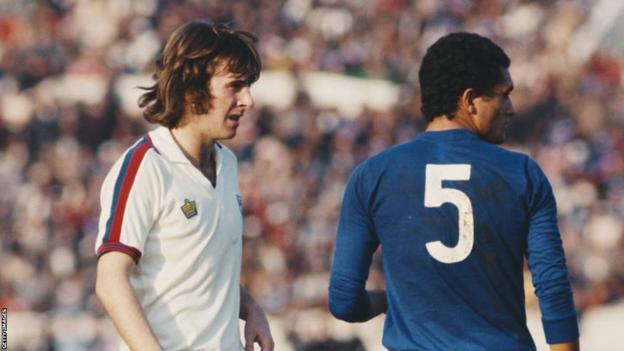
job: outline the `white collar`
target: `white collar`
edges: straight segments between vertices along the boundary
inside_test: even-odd
[[[167,128],[163,126],[159,126],[158,128],[149,132],[149,135],[155,148],[157,152],[170,161],[174,162],[191,163],[188,159],[184,154],[173,138],[171,131]]]
[[[176,141],[175,141],[171,132],[167,127],[160,126],[148,133],[157,152],[170,161],[177,163],[187,163],[191,164],[190,160],[185,155]],[[221,165],[221,149],[223,146],[215,141],[215,146],[214,150],[215,154],[215,160],[218,171]]]

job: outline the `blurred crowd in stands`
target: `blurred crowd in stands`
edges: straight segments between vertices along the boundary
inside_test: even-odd
[[[143,121],[135,101],[141,91],[123,95],[123,86],[136,86],[132,77],[149,77],[154,59],[168,33],[186,20],[201,18],[230,22],[257,35],[265,72],[284,72],[294,79],[294,97],[285,104],[271,104],[271,83],[259,83],[257,94],[265,97],[244,117],[236,139],[226,143],[238,154],[245,219],[243,283],[272,316],[279,350],[364,350],[350,326],[338,326],[326,312],[327,280],[344,183],[358,163],[392,145],[413,139],[425,126],[419,109],[418,68],[425,49],[442,34],[459,30],[474,31],[490,37],[510,54],[515,88],[512,98],[517,112],[505,147],[530,154],[543,167],[553,186],[558,203],[560,226],[581,322],[586,311],[616,303],[624,294],[624,56],[613,47],[600,45],[603,37],[591,36],[592,12],[600,1],[446,0],[283,0],[216,1],[118,0],[0,0],[0,305],[9,309],[9,345],[12,350],[114,350],[115,332],[94,295],[95,262],[94,247],[99,211],[99,189],[104,176],[118,156],[151,127]],[[302,77],[311,72],[325,72],[365,81],[386,81],[396,88],[395,103],[386,109],[364,107],[349,115],[334,107],[316,103]],[[378,256],[369,278],[371,286],[383,287],[383,276]],[[275,101],[284,101],[275,85]],[[537,303],[529,296],[529,309]]]

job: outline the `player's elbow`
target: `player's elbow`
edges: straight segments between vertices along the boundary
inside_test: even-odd
[[[330,299],[329,306],[329,310],[332,315],[336,318],[348,322],[357,322],[359,321],[354,310],[346,306],[340,304],[334,303],[333,304]]]
[[[328,305],[330,313],[336,318],[348,322],[362,322],[367,320],[368,310],[368,298],[362,299],[357,293],[351,294],[342,294],[338,292],[330,287]]]

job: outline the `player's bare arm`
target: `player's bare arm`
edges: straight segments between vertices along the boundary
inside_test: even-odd
[[[240,318],[246,321],[244,329],[245,347],[245,351],[254,351],[253,345],[257,342],[260,346],[262,351],[274,351],[274,342],[270,330],[269,324],[264,312],[260,306],[255,301],[251,295],[241,286],[240,289]]]
[[[549,345],[551,351],[578,351],[580,350],[579,343],[578,339],[576,340],[564,343],[554,344]]]
[[[163,350],[159,344],[139,304],[129,280],[129,275],[135,264],[131,257],[123,253],[115,252],[109,252],[99,258],[97,266],[96,293],[121,336],[131,350],[152,350],[156,351]]]

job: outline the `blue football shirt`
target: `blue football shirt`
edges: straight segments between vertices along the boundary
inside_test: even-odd
[[[446,131],[424,132],[412,141],[389,149],[359,165],[348,182],[340,216],[329,290],[330,310],[339,317],[351,321],[363,320],[368,314],[369,303],[364,289],[373,253],[381,245],[388,306],[384,329],[383,344],[390,350],[533,350],[535,346],[526,325],[523,273],[524,258],[527,258],[540,305],[544,329],[548,343],[560,343],[578,338],[578,324],[557,222],[555,202],[550,185],[538,165],[525,155],[509,151],[482,140],[466,129],[455,129]]]

